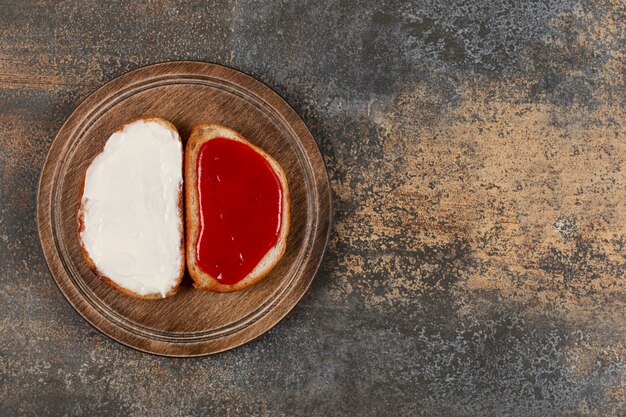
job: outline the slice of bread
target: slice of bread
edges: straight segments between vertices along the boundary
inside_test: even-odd
[[[267,275],[278,262],[285,252],[289,227],[289,194],[286,176],[282,168],[274,159],[261,149],[252,144],[234,130],[220,125],[212,124],[201,124],[194,127],[186,145],[185,154],[185,187],[186,209],[186,227],[187,239],[186,246],[187,268],[194,282],[195,288],[206,291],[225,292],[237,291],[247,288],[260,280]],[[246,144],[265,158],[273,170],[280,183],[282,190],[282,216],[278,233],[278,240],[265,254],[252,270],[244,278],[233,284],[224,284],[215,277],[201,269],[197,261],[196,248],[201,228],[200,219],[200,205],[198,187],[198,156],[203,144],[217,138],[228,139]]]
[[[182,143],[177,129],[169,121],[156,117],[143,117],[129,122],[121,126],[109,137],[102,152],[93,159],[84,176],[77,218],[79,240],[86,263],[106,284],[129,296],[141,299],[153,299],[164,298],[175,294],[182,279],[185,265],[184,246],[182,179]]]

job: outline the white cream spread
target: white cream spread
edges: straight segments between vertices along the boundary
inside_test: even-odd
[[[118,285],[140,295],[159,293],[164,297],[176,285],[181,266],[181,232],[182,224],[178,204],[178,194],[182,186],[182,146],[177,132],[158,121],[149,119],[136,121],[127,125],[120,131],[113,133],[106,143],[103,151],[93,161],[87,171],[81,204],[84,215],[84,227],[80,235],[84,246],[99,271]]]

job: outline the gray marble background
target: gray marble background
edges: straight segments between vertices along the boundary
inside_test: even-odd
[[[626,228],[625,5],[623,1],[276,1],[0,1],[0,403],[2,416],[186,416],[190,415],[413,416],[625,416],[626,358]],[[107,339],[79,317],[62,297],[48,271],[39,244],[35,221],[37,181],[50,143],[66,118],[88,94],[118,75],[146,64],[177,59],[203,60],[228,65],[257,77],[281,94],[304,119],[322,149],[333,188],[335,224],[327,254],[311,290],[287,318],[263,337],[230,352],[199,359],[171,359],[142,354]]]

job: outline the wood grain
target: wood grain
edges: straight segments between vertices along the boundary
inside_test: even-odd
[[[103,333],[124,344],[142,351],[169,356],[200,356],[227,350],[245,343],[270,329],[291,310],[307,290],[321,261],[330,229],[330,197],[327,173],[316,143],[300,118],[284,100],[269,88],[247,75],[223,66],[198,62],[172,62],[148,66],[128,73],[106,84],[85,100],[68,119],[59,132],[49,151],[40,180],[38,199],[38,225],[41,242],[48,265],[57,284],[71,305],[88,321]],[[263,281],[244,291],[224,294],[200,292],[192,289],[190,279],[186,275],[177,296],[163,300],[145,301],[129,298],[105,285],[85,264],[76,235],[77,213],[76,205],[84,172],[91,161],[102,149],[108,136],[123,122],[142,116],[158,116],[172,121],[185,140],[194,125],[203,122],[224,124],[240,132],[252,142],[264,149],[283,166],[290,185],[292,215],[286,253],[276,267]]]

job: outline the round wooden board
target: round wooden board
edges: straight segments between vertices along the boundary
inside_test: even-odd
[[[85,100],[66,121],[52,144],[41,175],[38,197],[38,226],[42,247],[53,277],[70,304],[89,322],[103,333],[123,344],[142,351],[161,355],[186,357],[206,355],[230,349],[250,341],[267,331],[285,316],[303,296],[313,279],[322,258],[328,238],[331,216],[329,183],[322,157],[310,132],[292,108],[276,93],[260,82],[238,71],[218,65],[198,62],[170,62],[147,66],[120,76],[103,86]],[[77,207],[82,179],[86,169],[113,131],[127,120],[149,115],[162,117],[173,122],[185,141],[194,125],[203,122],[219,123],[231,127],[274,157],[283,167],[287,175],[291,196],[291,225],[286,253],[274,270],[259,283],[243,291],[231,293],[211,293],[194,290],[186,273],[178,294],[168,299],[149,301],[130,298],[105,285],[84,263],[77,237]]]

